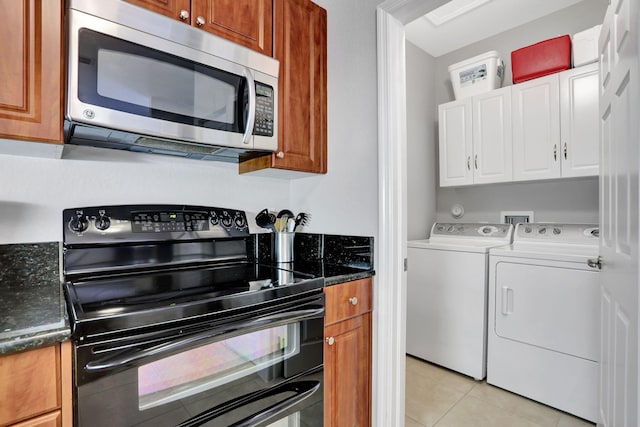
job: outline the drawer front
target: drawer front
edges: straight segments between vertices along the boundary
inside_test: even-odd
[[[61,398],[59,391],[60,356],[59,345],[54,345],[33,350],[0,357],[0,426],[60,408]]]
[[[12,425],[11,427],[60,427],[62,422],[61,410],[56,411],[37,417],[28,420],[17,424]]]
[[[372,307],[372,280],[368,278],[335,285],[325,288],[326,302],[326,307],[325,324],[329,324],[363,314],[371,311]]]

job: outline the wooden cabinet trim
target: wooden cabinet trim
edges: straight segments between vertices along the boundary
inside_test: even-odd
[[[12,92],[6,92],[0,104],[0,138],[47,142],[63,144],[63,111],[65,66],[63,51],[63,9],[62,0],[49,0],[45,1],[31,0],[0,0],[2,4],[0,8],[8,14],[0,39],[0,50],[4,52],[13,52],[23,59],[12,58],[22,62],[13,71],[3,70],[9,75],[4,75],[3,87],[21,88]]]

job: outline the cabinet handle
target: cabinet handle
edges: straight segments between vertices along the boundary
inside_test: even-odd
[[[471,169],[470,164],[470,156],[468,156],[467,161],[467,168],[470,172]]]
[[[474,158],[474,161],[475,169],[478,170],[478,155],[476,154]]]
[[[202,27],[205,23],[206,22],[204,17],[200,16],[199,15],[196,19],[196,24],[200,27]]]
[[[326,341],[327,344],[331,346],[334,345],[335,341],[334,337],[327,337],[325,341]]]
[[[276,157],[281,159],[284,158],[284,152],[280,151],[276,154]]]
[[[357,297],[352,297],[348,299],[348,302],[353,305],[357,305],[358,301]]]
[[[563,151],[565,161],[566,159],[567,161],[567,154],[568,150],[567,148],[567,144],[565,141]]]
[[[553,153],[554,162],[555,161],[557,161],[557,144],[554,144]]]
[[[185,21],[188,19],[189,19],[189,13],[188,11],[183,9],[183,10],[180,11],[179,16],[180,20]]]

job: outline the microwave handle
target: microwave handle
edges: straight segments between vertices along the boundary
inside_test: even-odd
[[[251,70],[246,67],[243,72],[243,75],[246,79],[249,92],[249,100],[247,120],[242,142],[245,144],[249,144],[252,135],[255,122],[256,104],[256,95],[255,82]]]
[[[265,325],[271,325],[275,326],[319,316],[324,314],[324,307],[317,309],[305,309],[267,315],[247,322],[243,322],[231,325],[227,328],[208,330],[188,336],[182,339],[171,341],[144,350],[137,349],[119,354],[117,357],[93,361],[88,363],[84,366],[84,370],[88,372],[98,372],[112,369],[124,366],[129,366],[134,362],[152,356],[160,355],[191,347],[210,339],[243,329],[247,329],[247,333],[253,328],[263,327]]]

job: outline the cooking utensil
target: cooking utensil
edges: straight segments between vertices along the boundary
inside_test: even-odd
[[[303,212],[300,212],[295,218],[295,222],[294,231],[296,230],[299,225],[303,226],[307,225],[311,218],[311,215]]]
[[[275,227],[276,231],[281,232],[282,232],[286,231],[288,218],[293,218],[294,216],[293,212],[290,211],[290,210],[284,209],[277,214]]]
[[[255,218],[256,224],[262,228],[268,229],[275,232],[274,221],[275,223],[275,216],[269,213],[268,209],[264,209],[258,213]]]

